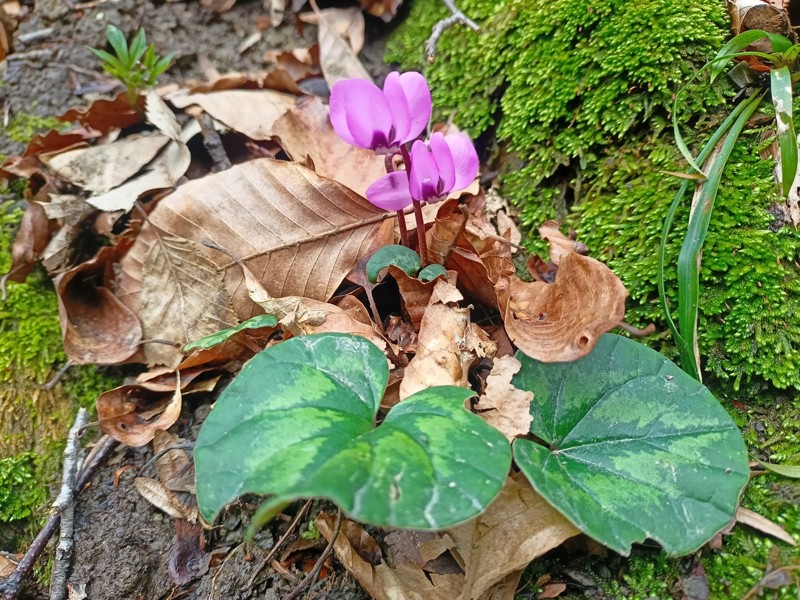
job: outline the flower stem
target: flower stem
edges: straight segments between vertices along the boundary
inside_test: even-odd
[[[398,222],[399,231],[400,231],[401,244],[406,247],[410,247],[410,243],[403,210],[396,211]],[[394,154],[385,154],[385,167],[387,174],[395,171],[393,159],[394,159]]]
[[[420,202],[414,201],[413,203],[416,222],[416,227],[418,242],[418,253],[420,257],[422,266],[423,268],[429,265],[423,216]]]

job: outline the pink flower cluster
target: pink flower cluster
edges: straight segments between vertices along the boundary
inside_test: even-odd
[[[343,80],[333,86],[330,101],[330,114],[331,122],[337,134],[350,144],[385,154],[403,154],[406,171],[395,171],[388,173],[368,188],[367,197],[371,203],[386,210],[402,210],[414,202],[438,202],[455,190],[465,189],[477,175],[479,164],[477,154],[469,137],[462,133],[444,135],[435,132],[427,141],[416,140],[427,127],[431,116],[432,103],[430,91],[424,77],[418,72],[393,73],[387,76],[382,90],[370,82],[360,79]]]

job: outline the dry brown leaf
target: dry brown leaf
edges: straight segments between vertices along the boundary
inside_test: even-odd
[[[266,51],[263,57],[264,62],[273,63],[279,68],[287,72],[294,80],[298,82],[321,75],[319,64],[319,48],[316,44],[309,49],[303,48],[297,48],[287,51],[270,50]]]
[[[523,474],[519,473],[507,480],[500,493],[482,514],[471,520],[447,531],[456,545],[452,552],[466,571],[462,599],[498,598],[490,592],[495,586],[502,586],[511,591],[506,597],[511,600],[522,570],[532,561],[581,532],[533,489]],[[513,585],[509,585],[509,579],[513,580]]]
[[[176,585],[181,586],[188,584],[203,573],[203,569],[208,570],[205,564],[206,558],[201,524],[178,518],[175,522],[176,533],[168,560],[168,570],[171,578]]]
[[[529,434],[532,417],[530,413],[530,404],[533,399],[533,393],[516,388],[511,382],[512,377],[521,370],[521,363],[512,356],[507,355],[495,358],[493,367],[486,381],[485,393],[480,398],[475,408],[481,418],[504,434],[511,441],[517,436]]]
[[[399,7],[402,4],[403,0],[360,0],[360,3],[363,10],[376,17],[378,17],[387,22],[391,21],[396,14]]]
[[[746,525],[782,541],[794,547],[798,545],[794,539],[783,527],[761,515],[753,511],[740,506],[737,510],[736,515],[736,522]]]
[[[143,227],[132,249],[123,260],[116,296],[140,319],[144,338],[165,340],[172,343],[149,343],[143,349],[148,364],[160,364],[177,367],[183,358],[179,347],[188,342],[236,325],[237,319],[229,305],[229,296],[224,284],[222,274],[217,271],[216,266],[198,248],[198,244],[167,234],[150,220]]]
[[[287,111],[295,106],[296,96],[267,89],[263,90],[232,90],[173,97],[169,100],[176,106],[183,109],[191,105],[198,105],[206,112],[235,131],[239,132],[254,140],[260,141],[270,139],[274,122]]]
[[[0,578],[6,578],[10,576],[14,571],[20,559],[13,560],[7,556],[0,552]]]
[[[361,196],[365,195],[367,188],[385,173],[384,159],[371,151],[353,146],[343,141],[334,131],[329,118],[328,108],[318,97],[307,97],[300,100],[297,105],[277,120],[272,128],[272,132],[288,155],[297,162],[304,161],[308,156],[313,162],[315,171],[320,175],[335,180],[351,189]]]
[[[127,137],[110,144],[80,148],[55,154],[50,153],[40,158],[58,177],[91,192],[102,194],[122,184],[141,170],[169,142],[169,138],[160,134]]]
[[[144,385],[125,385],[105,392],[98,397],[96,404],[100,429],[108,435],[129,446],[141,446],[151,442],[158,430],[165,430],[172,426],[180,415],[182,400],[181,385],[177,383],[173,392],[155,392]]]
[[[600,336],[614,327],[624,318],[627,291],[617,276],[600,261],[574,253],[563,256],[553,284],[541,282],[526,283],[510,275],[502,275],[497,282],[496,289],[507,332],[514,344],[529,357],[545,362],[571,362],[589,353]]]
[[[451,300],[450,284],[440,280],[435,286],[431,301],[422,319],[417,346],[417,353],[405,369],[405,375],[400,387],[400,396],[402,400],[419,391],[432,386],[449,385],[468,387],[468,369],[477,358],[493,357],[496,350],[495,345],[482,330],[470,321],[470,309],[454,307],[439,302],[438,288],[443,298]]]
[[[51,130],[44,134],[38,134],[34,136],[28,144],[22,157],[28,157],[39,156],[43,154],[60,152],[75,147],[86,147],[88,141],[97,138],[101,135],[99,131],[89,129],[81,127],[76,129],[72,128],[69,132],[63,133],[56,130]]]
[[[564,256],[573,252],[584,255],[588,253],[588,249],[586,245],[577,241],[573,238],[565,235],[560,231],[558,222],[553,221],[548,221],[538,228],[538,233],[542,239],[548,241],[550,249],[550,259],[555,266],[559,265],[561,260]]]
[[[64,349],[71,361],[76,364],[119,364],[130,358],[137,350],[142,337],[142,330],[137,316],[114,296],[103,283],[106,279],[105,274],[109,261],[113,259],[114,250],[106,246],[94,258],[66,272],[55,280]]]
[[[453,574],[443,575],[434,573],[428,574],[421,569],[406,565],[393,569],[384,563],[374,566],[362,557],[354,547],[348,536],[341,531],[335,541],[333,547],[337,558],[358,581],[374,600],[454,600],[459,598],[463,576]],[[322,512],[314,522],[321,533],[329,542],[333,537],[334,517]],[[356,524],[352,524],[350,529],[361,528]]]
[[[122,129],[136,124],[142,121],[142,112],[131,106],[127,92],[120,92],[113,100],[101,99],[96,100],[87,108],[82,107],[70,109],[57,118],[63,122],[77,122],[87,128],[105,134],[115,129]]]
[[[149,502],[167,514],[177,519],[184,519],[189,520],[192,515],[190,510],[177,498],[176,494],[167,489],[161,482],[156,479],[143,477],[139,477],[134,480],[134,484],[138,492]]]
[[[23,215],[17,235],[12,248],[12,262],[7,276],[10,281],[23,282],[35,267],[49,240],[50,232],[47,215],[42,205],[32,201],[27,207]]]
[[[245,286],[252,301],[262,307],[266,313],[275,315],[280,326],[295,336],[327,332],[348,333],[361,336],[371,341],[383,351],[386,347],[386,343],[374,326],[365,309],[357,312],[352,305],[348,309],[324,302],[302,297],[288,297],[276,298],[271,296],[246,266],[241,265],[245,280]]]
[[[388,267],[387,271],[397,283],[403,304],[403,308],[413,326],[414,330],[419,331],[424,314],[430,302],[434,290],[441,278],[427,282],[423,282],[416,278],[408,275],[401,269],[392,265]],[[455,284],[456,278],[455,273],[449,272],[444,279],[451,284],[450,299],[445,302],[459,302],[462,298],[461,294],[456,291]]]
[[[320,12],[320,19],[315,12],[303,16],[308,22],[317,21],[318,31],[318,42],[320,50],[320,65],[326,83],[331,90],[335,83],[343,79],[359,78],[371,81],[371,77],[358,58],[357,55],[363,45],[364,33],[364,22],[363,15],[359,9],[354,7],[349,9],[327,9]],[[350,42],[346,41],[345,35]]]
[[[345,276],[368,247],[383,221],[391,215],[379,210],[346,188],[294,163],[261,158],[185,184],[159,204],[149,216],[151,226],[173,237],[180,237],[195,242],[209,238],[218,245],[241,257],[272,298],[290,296],[324,301],[331,297]],[[142,307],[145,302],[141,290],[143,277],[156,277],[162,266],[156,261],[146,269],[142,268],[157,234],[153,230],[142,233],[121,263],[119,293],[130,307]],[[244,320],[262,312],[249,297],[241,270],[224,253],[194,244],[193,248],[215,263],[218,268],[225,268],[225,286],[238,320]],[[160,293],[159,297],[165,305],[177,301]]]
[[[40,203],[51,222],[57,220],[61,223],[61,227],[49,241],[41,256],[44,267],[51,273],[59,272],[68,267],[73,253],[72,243],[79,237],[83,230],[81,225],[89,216],[96,212],[95,208],[88,204],[81,196],[71,195],[49,194],[50,201],[46,203]]]

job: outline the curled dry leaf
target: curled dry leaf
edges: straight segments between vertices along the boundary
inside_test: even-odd
[[[113,130],[129,127],[142,121],[142,112],[131,106],[127,92],[121,92],[113,100],[103,99],[96,100],[87,108],[76,108],[70,109],[58,117],[59,121],[66,122],[77,122],[88,129],[97,131],[102,134],[106,134]]]
[[[415,331],[420,329],[424,314],[430,302],[434,289],[442,279],[438,278],[427,282],[423,282],[416,278],[409,275],[394,265],[388,267],[388,273],[397,283],[403,303],[403,307],[409,318]],[[446,280],[450,284],[449,289],[439,285],[440,294],[448,293],[447,299],[443,302],[459,302],[463,298],[455,287],[456,277],[455,273],[448,272]]]
[[[396,14],[398,8],[402,4],[403,0],[360,0],[361,8],[373,16],[378,17],[387,22],[391,21]]]
[[[521,435],[525,435],[529,432],[532,419],[530,412],[530,404],[533,399],[533,393],[518,389],[512,385],[511,379],[521,368],[521,363],[512,356],[506,355],[494,359],[494,365],[486,381],[485,393],[480,398],[475,408],[481,418],[504,434],[510,441]]]
[[[186,508],[184,504],[178,499],[176,494],[167,489],[161,482],[156,479],[144,477],[139,477],[134,480],[134,484],[138,492],[149,502],[167,514],[177,519],[188,519],[191,515],[191,510]]]
[[[7,278],[11,281],[24,282],[37,263],[50,238],[50,232],[47,214],[41,204],[34,202],[30,202],[25,210],[12,250],[12,260]]]
[[[146,324],[147,336],[186,342],[229,326],[226,293],[238,320],[245,320],[262,312],[249,297],[241,269],[223,253],[196,243],[208,238],[242,259],[272,298],[294,297],[322,301],[329,299],[349,271],[368,247],[389,213],[382,212],[346,188],[293,163],[260,159],[185,184],[172,194],[159,202],[132,248],[121,262],[118,295]],[[173,313],[184,331],[203,329],[191,335],[176,335],[177,325],[158,316]],[[181,259],[170,246],[191,247],[192,256],[175,262],[172,257]],[[183,295],[176,295],[178,283],[182,294],[189,294],[202,304],[188,306]],[[159,280],[162,276],[171,282],[167,295]],[[144,289],[158,290],[156,297],[150,298]],[[169,242],[180,238],[190,241]],[[219,279],[224,272],[224,285]],[[176,271],[167,277],[168,270]]]
[[[553,264],[557,266],[565,255],[575,252],[584,255],[588,254],[588,249],[586,245],[577,241],[572,237],[568,237],[560,231],[558,223],[554,221],[546,221],[538,230],[540,237],[544,240],[548,241],[550,249],[550,257]]]
[[[405,375],[400,387],[400,396],[402,400],[419,391],[432,386],[449,385],[468,387],[468,372],[471,365],[477,358],[494,356],[496,348],[494,344],[482,330],[470,321],[470,309],[454,307],[441,302],[440,297],[451,303],[452,296],[447,282],[438,280],[432,295],[431,302],[422,319],[417,346],[417,353],[405,369]]]
[[[76,364],[117,364],[127,361],[137,350],[142,337],[142,328],[136,315],[117,298],[105,285],[107,268],[115,250],[106,246],[94,258],[71,269],[55,280],[64,349],[71,361]]]
[[[736,522],[746,525],[782,541],[796,548],[797,543],[794,539],[783,527],[761,515],[751,510],[739,506],[736,513]]]
[[[502,275],[495,285],[508,336],[520,350],[532,358],[545,362],[568,362],[576,360],[590,352],[601,335],[616,326],[624,317],[627,290],[616,275],[602,263],[594,259],[570,252],[563,257],[553,284],[541,282],[525,283],[511,275]]]
[[[96,402],[100,429],[113,438],[129,446],[141,446],[151,442],[158,430],[165,430],[172,426],[180,415],[182,396],[180,384],[176,384],[173,392],[154,392],[144,384],[136,385],[125,385],[105,392],[99,396]]]
[[[363,197],[367,188],[385,173],[384,158],[371,151],[349,145],[338,136],[330,123],[328,107],[318,98],[310,96],[301,99],[295,107],[287,111],[277,120],[272,128],[272,132],[287,154],[294,160],[298,162],[304,161],[308,157],[313,161],[315,173],[334,180],[346,186]]]
[[[41,255],[43,265],[51,274],[61,271],[69,266],[73,251],[72,244],[79,236],[83,230],[81,224],[97,210],[87,203],[81,196],[75,195],[49,194],[50,202],[40,204],[51,223],[57,221],[62,225],[52,237]]]
[[[357,55],[363,45],[364,35],[364,18],[362,13],[357,7],[346,9],[326,9],[317,13],[307,13],[301,18],[307,22],[313,22],[317,23],[318,42],[320,50],[320,64],[326,84],[331,89],[336,82],[344,79],[359,78],[371,81],[371,77],[358,58]]]
[[[263,90],[231,90],[172,97],[170,101],[178,108],[185,108],[191,105],[198,105],[206,112],[232,129],[258,141],[271,139],[274,122],[295,105],[296,96],[267,89]]]

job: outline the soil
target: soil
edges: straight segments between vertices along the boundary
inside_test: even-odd
[[[23,1],[32,13],[20,26],[14,37],[53,29],[39,41],[25,45],[19,41],[1,73],[0,100],[7,122],[19,114],[53,117],[75,106],[88,106],[95,97],[113,92],[117,82],[104,73],[85,47],[106,48],[105,25],[112,22],[129,36],[142,26],[160,54],[176,51],[175,63],[158,83],[204,79],[203,65],[209,65],[220,73],[262,71],[264,51],[309,47],[317,41],[315,27],[305,25],[302,31],[288,18],[289,24],[265,30],[260,40],[241,54],[237,50],[238,45],[257,30],[257,18],[266,15],[263,2],[240,0],[230,11],[215,16],[195,2],[152,3],[135,0],[103,0],[96,2],[38,2],[36,8]],[[221,527],[203,533],[204,545],[200,575],[184,586],[174,584],[167,565],[175,544],[176,522],[141,496],[132,483],[153,456],[151,448],[122,448],[107,466],[102,467],[77,500],[75,528],[75,560],[70,581],[71,597],[98,600],[198,598],[242,599],[263,598],[275,600],[286,597],[296,585],[267,565],[249,582],[261,561],[289,523],[278,519],[251,542],[244,544],[244,528],[256,504],[241,504],[231,510]],[[369,598],[352,578],[338,565],[304,597],[352,600]],[[363,53],[366,68],[380,81],[387,70],[381,59],[385,26],[375,20],[368,22],[368,44]],[[194,414],[206,411],[211,399],[206,398],[204,403],[193,402],[174,429],[190,441],[195,437],[201,419]],[[0,132],[0,154],[19,154],[25,146]],[[27,588],[23,598],[47,598],[46,589]],[[320,540],[309,558],[315,561],[324,545]],[[304,576],[303,570],[290,568],[299,580]]]

